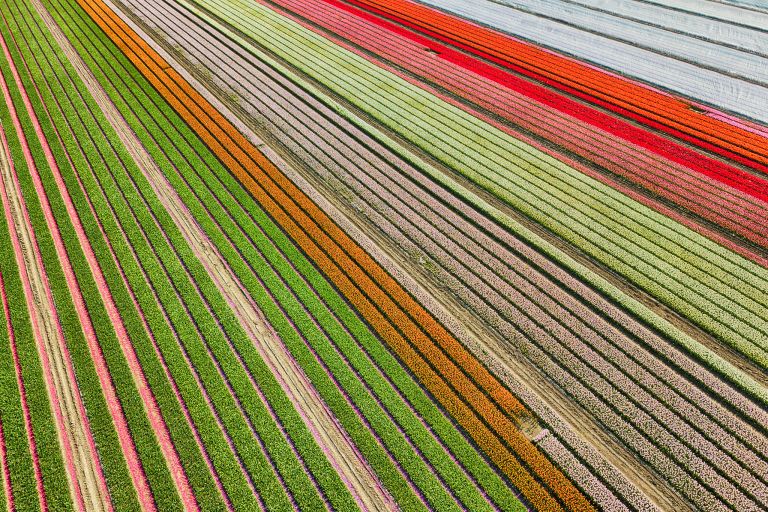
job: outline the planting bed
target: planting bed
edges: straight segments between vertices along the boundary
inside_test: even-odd
[[[0,121],[0,292],[3,314],[0,324],[0,510],[611,510],[764,510],[768,499],[768,267],[766,128],[760,115],[729,106],[762,87],[759,65],[726,66],[740,51],[762,60],[757,28],[737,20],[753,7],[728,5],[700,15],[678,0],[633,7],[634,1],[492,2],[341,0],[9,0],[0,6]],[[553,31],[545,41],[514,27],[532,18],[531,31],[563,24],[684,63],[675,84],[719,73],[750,83],[742,92],[712,103],[706,88],[669,86],[663,73],[643,78],[654,62],[616,65],[607,46],[602,60],[575,51]],[[512,18],[507,24],[487,20],[497,10]],[[668,46],[674,37],[685,37],[688,45]]]

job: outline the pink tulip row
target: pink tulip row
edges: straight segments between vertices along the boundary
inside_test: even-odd
[[[417,234],[414,242],[409,242],[400,236],[400,246],[407,247],[415,253],[419,248],[430,247],[431,238],[423,234]],[[396,199],[392,198],[394,211],[403,212],[406,219],[422,219],[426,221],[430,218],[429,214],[422,213],[406,215],[407,209],[403,204],[398,204]],[[365,194],[361,196],[362,200],[355,203],[360,207],[367,205],[371,207],[384,204],[381,199]],[[390,224],[388,228],[383,228],[388,235],[394,238],[398,237],[397,230],[409,224],[407,220],[402,219],[395,223],[399,228],[394,228],[394,224]],[[494,275],[490,275],[485,277],[492,282],[490,294],[494,294],[494,290],[504,289],[503,281]],[[450,251],[458,261],[467,261],[468,256],[460,247],[455,245]],[[461,273],[456,263],[449,263],[445,268],[453,275]],[[463,295],[464,300],[473,304],[476,309],[482,307],[477,300],[469,295]],[[431,231],[432,238],[445,242],[448,238],[436,231]],[[479,278],[471,276],[467,279],[473,279],[474,289],[480,286]],[[358,173],[354,176],[360,179],[365,179],[365,175]],[[523,297],[518,297],[518,301],[526,300]],[[332,176],[322,176],[329,180]],[[731,484],[724,483],[726,488]],[[400,198],[405,196],[399,194]],[[392,216],[392,211],[388,212]]]

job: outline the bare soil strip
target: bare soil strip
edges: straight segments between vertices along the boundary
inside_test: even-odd
[[[225,298],[244,329],[309,427],[312,434],[363,510],[395,510],[396,505],[294,359],[247,293],[217,249],[210,241],[161,171],[70,43],[37,0],[32,0],[46,23],[127,149],[150,183],[153,189],[179,228],[190,247],[209,273],[221,294]],[[181,66],[170,60],[171,65],[178,70]],[[149,39],[146,35],[138,32],[143,38]]]

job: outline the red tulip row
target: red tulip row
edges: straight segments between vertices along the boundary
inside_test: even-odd
[[[768,182],[749,176],[753,181],[743,182],[727,177],[734,169],[728,169],[706,176],[705,166],[698,164],[693,169],[647,151],[647,147],[616,139],[615,134],[572,117],[573,107],[565,113],[542,101],[545,93],[509,74],[465,57],[451,49],[415,35],[392,24],[379,20],[382,26],[375,25],[365,14],[358,11],[345,12],[338,7],[345,5],[336,0],[317,0],[308,3],[291,0],[277,0],[278,4],[377,55],[465,98],[484,108],[593,162],[689,209],[761,245],[768,245],[768,230],[760,220],[766,213],[766,203],[750,196],[751,193],[768,199]],[[689,150],[679,145],[669,151],[675,155]],[[437,52],[438,57],[424,51],[425,46]],[[484,65],[492,70],[490,77],[486,76]],[[719,164],[711,159],[705,163],[711,166]],[[465,105],[457,102],[458,106],[475,113]],[[628,125],[623,131],[632,131]]]

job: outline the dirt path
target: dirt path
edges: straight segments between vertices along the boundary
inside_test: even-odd
[[[111,504],[84,406],[78,388],[71,359],[68,352],[59,318],[54,305],[51,289],[43,265],[41,256],[12,162],[3,148],[0,164],[0,191],[24,285],[25,295],[42,364],[45,380],[58,429],[59,441],[62,447],[70,490],[78,508],[84,511],[111,511]],[[25,155],[29,160],[32,155],[25,151]],[[8,91],[3,81],[4,92]]]
[[[80,57],[37,0],[33,0],[53,34],[129,152],[140,168],[195,254],[204,266],[250,338],[308,426],[313,436],[360,506],[365,510],[395,510],[394,502],[375,476],[373,472],[321,398],[279,337],[272,329],[253,300],[247,293],[224,259],[202,230],[173,188]],[[148,39],[137,27],[133,27],[141,36]],[[175,69],[182,68],[169,59]],[[193,82],[201,92],[206,90]]]

